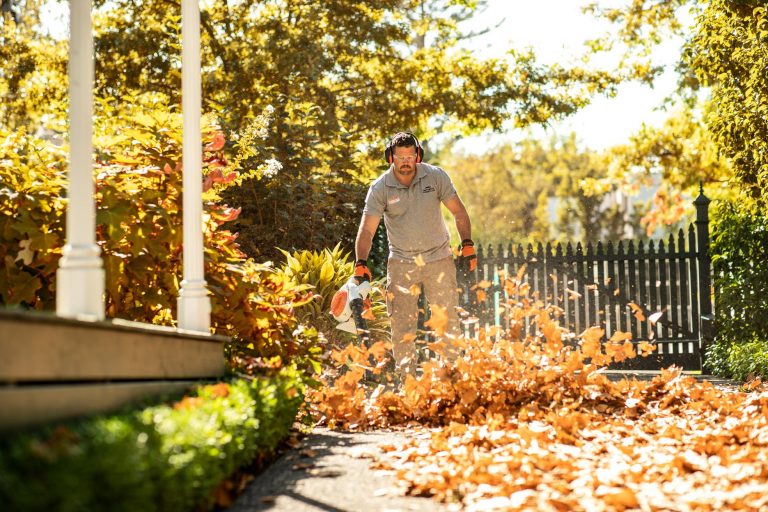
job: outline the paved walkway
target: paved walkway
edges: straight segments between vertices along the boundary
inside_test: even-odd
[[[606,370],[602,372],[611,380],[616,381],[626,378],[641,380],[651,380],[661,372],[650,370]],[[703,375],[698,373],[688,372],[684,372],[684,375],[694,377],[697,381],[702,382],[706,381],[725,391],[737,391],[741,382],[710,375]]]
[[[399,496],[393,489],[395,477],[370,468],[372,455],[379,453],[378,445],[390,444],[397,445],[406,439],[407,433],[399,431],[379,431],[359,433],[341,432],[317,428],[299,447],[283,455],[255,479],[227,512],[281,511],[290,512],[332,512],[447,511],[455,509],[428,498]],[[620,372],[609,372],[609,378],[617,380],[626,376],[644,380],[652,378],[657,372],[624,371]],[[720,388],[735,391],[739,383],[709,376],[694,375],[699,380],[708,380]]]
[[[448,507],[429,498],[399,496],[392,488],[396,480],[394,476],[370,468],[372,455],[379,453],[378,446],[385,444],[399,444],[406,439],[407,433],[381,431],[358,433],[331,431],[327,429],[317,429],[304,440],[302,446],[283,455],[255,479],[227,512],[279,511],[292,512],[328,512],[449,511]]]

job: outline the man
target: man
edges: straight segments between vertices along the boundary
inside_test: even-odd
[[[473,271],[476,263],[469,216],[448,175],[440,168],[422,162],[423,150],[415,136],[407,131],[395,135],[386,147],[385,157],[391,167],[369,187],[355,246],[356,254],[355,276],[362,280],[371,278],[367,262],[374,234],[383,216],[389,242],[389,256],[387,264],[387,308],[391,323],[393,350],[397,371],[403,379],[406,374],[415,374],[417,359],[415,340],[418,316],[418,295],[412,292],[422,286],[430,305],[445,308],[448,320],[445,332],[455,336],[459,334],[459,324],[456,310],[458,299],[456,272],[451,250],[449,234],[441,213],[441,203],[454,215],[456,228],[462,241],[461,246],[462,257],[467,258]],[[449,357],[455,356],[455,352],[449,350]]]

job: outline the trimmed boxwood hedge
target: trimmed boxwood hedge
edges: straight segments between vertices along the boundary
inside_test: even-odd
[[[0,441],[0,501],[3,510],[16,511],[161,511],[165,512],[203,510],[213,507],[215,489],[239,468],[252,462],[258,455],[273,451],[288,434],[303,399],[303,388],[295,372],[285,370],[273,378],[239,379],[199,387],[196,392],[172,404],[159,405],[110,415],[99,415],[59,425],[42,428],[30,433],[19,433]]]

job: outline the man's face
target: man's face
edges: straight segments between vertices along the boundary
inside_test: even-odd
[[[407,176],[415,173],[416,167],[417,151],[415,146],[400,147],[396,146],[394,148],[394,166],[397,173],[403,176]]]

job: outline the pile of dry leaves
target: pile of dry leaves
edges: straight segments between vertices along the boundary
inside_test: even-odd
[[[321,421],[335,428],[362,429],[400,426],[411,429],[414,437],[404,446],[386,446],[378,467],[394,471],[407,493],[463,504],[467,510],[768,510],[768,392],[757,382],[749,392],[725,392],[670,368],[651,381],[611,381],[601,372],[608,363],[649,353],[655,348],[645,343],[633,345],[626,333],[614,333],[608,343],[601,343],[602,329],[592,327],[576,338],[558,327],[556,309],[528,303],[514,308],[511,333],[482,333],[478,339],[457,341],[464,354],[453,364],[435,361],[425,363],[420,378],[409,377],[397,390],[361,385],[371,353],[380,363],[372,372],[381,372],[388,349],[382,342],[367,350],[352,345],[333,355],[338,367],[328,385],[312,394],[313,407]],[[526,318],[535,320],[539,335],[523,339],[521,326]],[[430,348],[439,353],[444,348],[434,343]]]

